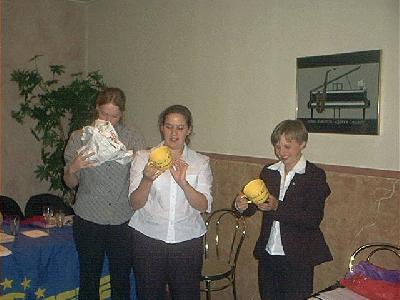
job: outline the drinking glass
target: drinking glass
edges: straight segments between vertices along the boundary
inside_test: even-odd
[[[10,227],[11,235],[15,236],[18,235],[20,224],[20,217],[17,215],[13,216],[11,216],[11,220]]]
[[[55,216],[56,226],[60,228],[61,226],[62,228],[64,224],[65,214],[62,210],[58,210],[55,214]]]
[[[42,212],[42,214],[44,218],[46,228],[48,228],[48,226],[50,223],[50,218],[54,217],[53,216],[53,210],[51,206],[44,206]]]

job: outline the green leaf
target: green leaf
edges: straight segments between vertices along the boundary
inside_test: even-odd
[[[11,112],[12,118],[23,125],[26,118],[33,120],[35,124],[30,130],[35,139],[41,143],[41,156],[42,164],[38,165],[34,171],[36,177],[42,181],[50,182],[50,190],[56,191],[69,198],[73,197],[74,191],[67,188],[63,181],[63,170],[64,164],[63,153],[70,134],[74,130],[79,129],[88,124],[93,120],[96,96],[105,85],[103,78],[99,71],[91,72],[84,76],[82,72],[70,74],[70,80],[61,77],[66,71],[64,65],[49,65],[53,78],[44,78],[36,64],[42,55],[36,55],[29,60],[35,64],[30,68],[13,70],[11,74],[11,81],[16,82],[21,101],[19,105],[19,109]],[[65,83],[60,86],[60,82]]]
[[[61,74],[65,73],[65,66],[61,65],[50,65],[50,71],[54,74],[59,75],[63,75]]]

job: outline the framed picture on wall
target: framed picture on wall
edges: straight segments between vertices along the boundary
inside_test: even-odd
[[[379,135],[379,99],[381,50],[364,51],[318,56],[313,56],[297,58],[297,118],[304,123],[309,132],[354,134],[365,135]]]

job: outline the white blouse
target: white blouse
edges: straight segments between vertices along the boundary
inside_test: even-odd
[[[183,191],[175,181],[168,169],[158,177],[153,183],[145,206],[136,210],[128,225],[149,237],[169,243],[178,243],[202,236],[206,232],[206,228],[201,213],[190,205]],[[210,212],[213,199],[211,193],[212,179],[213,179],[209,162],[209,158],[192,150],[185,145],[182,157],[189,165],[186,174],[186,178],[191,186],[206,197],[208,201],[208,207],[207,211]],[[150,150],[142,150],[137,152],[131,166],[129,195],[137,189],[143,177],[143,171],[148,161]]]

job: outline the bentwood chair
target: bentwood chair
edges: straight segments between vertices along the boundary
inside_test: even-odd
[[[3,216],[4,220],[11,216],[19,216],[22,220],[24,216],[17,202],[13,199],[9,197],[1,195],[0,198],[0,211]]]
[[[231,287],[233,292],[233,299],[237,299],[235,277],[236,267],[240,251],[246,235],[246,226],[244,217],[239,214],[235,211],[228,209],[220,209],[210,214],[206,220],[207,232],[204,237],[204,256],[202,276],[202,282],[201,291],[206,293],[207,300],[211,300],[211,292],[218,291]]]
[[[361,246],[354,251],[350,257],[349,261],[348,272],[352,272],[356,262],[356,260],[360,260],[362,256],[362,254],[365,254],[367,263],[368,262],[370,262],[373,255],[375,255],[379,251],[382,255],[382,251],[383,251],[394,254],[394,256],[398,256],[396,257],[400,259],[400,247],[391,244],[385,243],[372,243],[370,244],[366,244]]]
[[[359,247],[352,253],[349,259],[348,269],[346,275],[346,277],[353,274],[366,272],[369,264],[370,264],[376,267],[370,267],[369,276],[373,274],[378,277],[385,273],[385,267],[389,267],[390,272],[397,272],[393,270],[399,270],[400,262],[400,247],[387,243],[369,243],[371,244],[366,244]],[[326,288],[311,295],[309,299],[328,299],[320,297],[326,292],[332,291],[338,288],[344,288],[340,281],[336,281],[335,283]],[[337,298],[331,294],[329,299],[343,299],[343,295],[339,296],[341,298]],[[372,264],[372,258],[374,255],[374,261]],[[386,295],[390,295],[388,291]],[[399,299],[397,297],[392,299]],[[377,284],[380,281],[376,281]],[[366,299],[364,296],[362,299]]]

